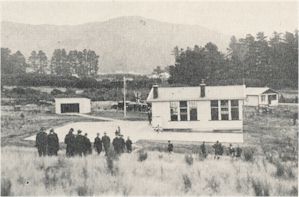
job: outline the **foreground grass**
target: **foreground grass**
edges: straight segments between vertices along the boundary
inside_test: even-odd
[[[198,156],[194,155],[187,160],[184,154],[171,154],[154,151],[149,151],[146,157],[142,157],[144,161],[139,161],[141,155],[136,152],[131,154],[123,154],[118,160],[114,160],[108,167],[105,156],[91,155],[85,158],[66,158],[61,154],[57,157],[51,157],[39,158],[35,150],[31,148],[11,147],[4,147],[2,150],[2,156],[1,160],[2,164],[1,174],[2,178],[2,192],[11,195],[129,195],[245,195],[262,195],[289,196],[298,194],[297,181],[297,163],[288,162],[280,163],[283,167],[283,173],[277,173],[277,165],[271,163],[264,158],[260,157],[251,162],[240,160],[233,160],[228,157],[224,157],[219,160],[215,160],[211,157],[205,160],[200,160]]]

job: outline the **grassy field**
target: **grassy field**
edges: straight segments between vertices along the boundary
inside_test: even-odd
[[[104,156],[91,155],[86,157],[65,158],[64,156],[39,158],[33,148],[5,147],[2,151],[2,194],[17,195],[136,195],[230,195],[264,195],[287,196],[294,196],[298,194],[297,183],[297,175],[298,171],[296,162],[277,163],[275,164],[262,157],[257,157],[252,161],[245,161],[244,159],[234,160],[228,157],[224,157],[218,160],[214,160],[212,156],[204,160],[197,155],[185,157],[185,155],[175,153],[170,155],[164,152],[150,151],[147,154],[135,152],[131,154],[124,154],[118,159],[111,159],[109,163]],[[7,165],[6,161],[14,161]]]
[[[244,139],[242,159],[233,160],[227,156],[215,161],[211,155],[205,160],[198,155],[199,144],[175,144],[174,154],[165,153],[166,144],[143,141],[138,142],[138,146],[147,153],[145,154],[138,153],[138,149],[133,154],[124,154],[118,159],[108,158],[108,160],[103,156],[91,155],[85,158],[65,158],[63,149],[59,153],[59,157],[48,158],[50,157],[41,158],[37,157],[37,152],[33,147],[34,143],[22,139],[32,135],[43,126],[47,128],[61,125],[71,122],[90,120],[75,116],[59,116],[54,114],[27,112],[2,111],[1,118],[1,139],[2,145],[1,156],[2,194],[17,195],[267,195],[298,196],[298,126],[293,124],[291,117],[298,109],[294,106],[280,106],[273,108],[272,113],[265,114],[259,113],[252,108],[246,108],[244,122]],[[121,119],[120,112],[105,112],[96,115]],[[133,113],[127,116],[133,119],[146,118]],[[213,149],[208,145],[208,152],[213,155]],[[20,117],[22,112],[25,117]],[[187,157],[187,153],[193,155]],[[142,163],[139,159],[145,159]]]
[[[76,116],[64,116],[53,114],[43,112],[37,113],[33,111],[15,111],[11,110],[7,111],[1,110],[1,146],[11,145],[24,146],[32,146],[34,144],[30,141],[26,141],[22,139],[34,135],[39,131],[41,127],[49,128],[53,127],[54,128],[65,124],[70,122],[87,121],[94,121],[94,119],[85,118]],[[98,121],[100,120],[95,120]]]

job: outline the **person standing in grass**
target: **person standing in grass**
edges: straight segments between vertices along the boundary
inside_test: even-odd
[[[51,156],[55,155],[56,156],[58,155],[59,145],[59,140],[57,135],[54,131],[54,129],[51,129],[47,139],[48,145],[48,155]]]
[[[173,152],[173,149],[174,147],[170,140],[168,140],[168,152],[171,153]]]
[[[126,142],[126,148],[128,153],[131,153],[132,151],[132,142],[129,137],[128,135]]]
[[[100,152],[101,154],[102,148],[102,141],[100,137],[100,135],[101,134],[97,133],[97,136],[94,141],[94,147],[96,150],[99,156]]]
[[[42,127],[38,133],[37,132],[36,139],[36,146],[38,150],[38,153],[40,157],[42,156],[46,156],[47,154],[47,133],[46,133],[44,128]]]
[[[215,152],[214,159],[219,159],[221,154],[221,145],[218,140],[217,140],[215,144],[213,145],[214,151]]]
[[[120,134],[119,144],[120,142],[119,146],[120,144],[120,153],[124,153],[125,151],[126,144],[124,139],[122,134],[121,136]]]
[[[234,149],[231,143],[229,146],[229,155],[232,157],[236,156],[235,155],[235,147]]]
[[[239,146],[239,144],[236,149],[236,157],[239,158],[241,157],[242,150]]]
[[[107,136],[106,132],[104,132],[104,136],[102,138],[102,142],[104,147],[105,155],[107,156],[110,146],[110,140],[109,136]]]
[[[92,146],[90,141],[88,137],[88,135],[89,134],[85,133],[84,138],[84,152],[83,152],[85,156],[88,154],[92,154]]]
[[[115,137],[112,142],[112,143],[114,150],[117,154],[120,154],[121,152],[121,140],[118,134],[117,133]]]
[[[298,118],[298,113],[294,113],[293,116],[293,126],[295,126]]]
[[[66,156],[70,157],[74,156],[75,152],[75,135],[73,133],[74,129],[72,127],[69,131],[69,132],[66,136],[64,141],[67,146],[66,147]]]
[[[200,147],[201,152],[204,158],[208,157],[207,156],[206,148],[205,143],[205,141],[203,141],[202,145]]]
[[[85,140],[81,130],[78,130],[77,133],[75,140],[75,154],[81,156],[83,155],[84,151],[84,142]]]

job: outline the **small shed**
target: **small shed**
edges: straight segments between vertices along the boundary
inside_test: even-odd
[[[86,98],[55,98],[55,111],[57,114],[68,113],[90,113],[91,111],[91,103],[90,99]]]
[[[246,90],[246,96],[245,103],[243,103],[247,106],[257,106],[255,107],[262,106],[277,106],[278,104],[278,92],[270,88],[266,87],[247,87]]]

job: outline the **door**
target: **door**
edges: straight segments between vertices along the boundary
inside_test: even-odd
[[[70,103],[68,104],[61,104],[61,113],[79,113],[79,103]]]

